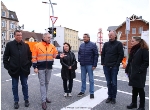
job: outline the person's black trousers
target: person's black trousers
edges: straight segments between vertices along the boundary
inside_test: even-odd
[[[66,93],[71,93],[72,91],[73,83],[73,79],[69,79],[69,84],[67,85],[68,80],[67,79],[63,79],[63,85],[65,94]]]
[[[137,103],[137,99],[138,93],[140,98],[140,103],[139,108],[145,108],[145,93],[144,88],[131,87],[133,88],[132,91],[132,103],[138,104]]]

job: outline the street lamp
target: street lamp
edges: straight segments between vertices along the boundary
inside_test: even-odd
[[[54,16],[54,14],[53,5],[57,5],[57,3],[51,3],[52,2],[49,0],[51,2],[49,3],[50,2],[46,2],[42,1],[42,3],[49,4],[49,28],[50,26],[50,5],[52,9],[52,16]],[[54,27],[53,23],[52,26],[53,27]]]

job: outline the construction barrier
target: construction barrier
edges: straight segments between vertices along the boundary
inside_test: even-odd
[[[123,69],[125,69],[127,65],[126,62],[126,61],[127,60],[125,56],[122,61],[123,67]]]
[[[39,42],[31,42],[25,41],[25,44],[26,42],[29,46],[32,53],[33,49],[34,45],[38,43]]]

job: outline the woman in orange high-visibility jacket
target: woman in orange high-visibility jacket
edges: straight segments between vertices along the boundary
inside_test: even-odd
[[[42,108],[45,110],[47,108],[46,103],[47,101],[47,103],[51,103],[51,102],[47,97],[48,85],[49,83],[52,70],[52,66],[54,61],[54,58],[60,59],[60,57],[63,58],[63,57],[62,53],[61,55],[57,55],[58,53],[57,49],[56,48],[53,44],[50,44],[50,35],[49,33],[45,33],[43,36],[42,42],[35,44],[33,49],[32,56],[32,61],[35,74],[36,73],[38,73],[38,75],[40,83],[40,88],[42,104]]]

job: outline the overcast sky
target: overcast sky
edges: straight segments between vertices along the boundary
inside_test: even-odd
[[[57,5],[54,5],[54,16],[58,17],[58,19],[55,24],[55,26],[60,26],[65,27],[79,31],[79,36],[81,39],[84,33],[89,33],[92,41],[96,42],[97,38],[97,33],[99,28],[102,28],[103,32],[103,36],[108,39],[108,34],[107,30],[108,26],[117,26],[124,22],[126,19],[126,17],[130,17],[134,14],[138,16],[142,16],[143,19],[149,21],[149,0],[50,0],[54,3],[57,3]],[[20,25],[24,24],[25,28],[24,30],[26,31],[30,31],[35,30],[35,32],[42,33],[46,31],[44,31],[49,25],[49,4],[43,4],[41,0],[2,0],[6,7],[10,10],[15,11],[19,20],[19,25]],[[50,14],[52,15],[52,10],[50,10]],[[42,0],[44,1],[49,2],[49,0]]]

